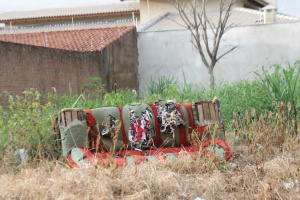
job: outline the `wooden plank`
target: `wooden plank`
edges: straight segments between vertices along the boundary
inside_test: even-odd
[[[217,103],[214,103],[215,111],[218,123],[219,122],[220,122],[219,110],[218,105]]]
[[[61,112],[62,123],[64,127],[65,125],[66,127],[65,117],[64,112]]]
[[[204,123],[203,108],[201,104],[199,105],[197,105],[198,110],[198,114],[199,120],[201,124],[205,124]]]
[[[77,111],[72,111],[72,121],[77,120],[78,120],[78,116]]]
[[[67,111],[65,112],[66,124],[67,126],[71,123],[72,119],[71,115],[71,111]]]
[[[78,111],[78,119],[81,121],[83,121],[83,111]]]
[[[203,106],[204,113],[203,111],[204,115],[204,120],[207,121],[211,121],[211,116],[210,115],[208,103],[204,103]]]
[[[214,103],[209,103],[209,107],[211,116],[211,121],[212,119],[213,123],[217,122],[217,119],[215,110]]]

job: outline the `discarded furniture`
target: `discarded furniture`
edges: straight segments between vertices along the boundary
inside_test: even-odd
[[[153,104],[139,103],[128,104],[121,107],[113,107],[113,106],[97,108],[87,110],[79,109],[63,109],[58,114],[55,127],[58,136],[58,141],[62,147],[62,155],[68,159],[72,166],[79,166],[79,160],[90,163],[94,162],[93,156],[100,159],[101,155],[104,163],[107,152],[112,152],[119,156],[122,155],[124,160],[116,159],[115,164],[122,165],[128,163],[124,153],[129,152],[137,156],[142,156],[140,159],[148,161],[154,159],[150,155],[154,152],[164,152],[164,157],[171,154],[177,158],[178,154],[173,154],[174,150],[178,151],[188,149],[193,150],[191,154],[204,149],[216,153],[217,148],[227,156],[223,157],[230,161],[230,149],[225,140],[225,130],[221,118],[218,102],[203,101],[192,104],[182,103],[175,103],[171,101],[159,100]],[[216,139],[213,143],[213,147],[204,146],[201,144],[209,144]],[[194,149],[190,147],[196,145]]]

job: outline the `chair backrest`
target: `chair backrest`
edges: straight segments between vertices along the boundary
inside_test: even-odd
[[[213,103],[212,101],[201,101],[195,103],[198,119],[201,124],[213,124],[217,122],[221,122],[221,118],[219,108],[217,103]]]
[[[84,120],[84,116],[83,109],[80,108],[78,109],[75,108],[75,109],[68,108],[66,109],[61,110],[61,117],[62,123],[65,127],[67,126],[73,121],[77,120],[82,121]]]

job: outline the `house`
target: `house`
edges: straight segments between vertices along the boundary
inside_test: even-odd
[[[63,95],[73,92],[81,92],[81,87],[83,83],[87,83],[90,77],[101,77],[105,86],[108,91],[112,91],[114,85],[121,89],[131,88],[136,90],[138,86],[137,77],[137,34],[135,26],[122,26],[118,27],[94,28],[89,29],[26,33],[14,34],[4,34],[0,35],[0,93],[0,101],[5,99],[4,91],[12,95],[17,95],[26,89],[31,88],[35,88],[40,92],[45,94],[51,91],[54,86],[58,94]]]
[[[140,12],[141,24],[144,24],[153,19],[159,16],[162,16],[168,13],[171,13],[178,12],[172,3],[172,0],[140,0]],[[236,0],[234,7],[248,8],[256,10],[258,10],[263,7],[267,6],[268,4],[272,4],[273,6],[277,6],[277,0]],[[219,0],[208,0],[206,6],[207,10],[210,10],[215,9],[219,7]],[[198,0],[201,1],[202,3],[202,0]]]
[[[0,23],[5,23],[5,28],[24,27],[32,27],[50,25],[64,24],[85,23],[93,23],[101,21],[132,20],[138,20],[140,15],[139,6],[139,2],[122,2],[118,3],[95,5],[82,6],[72,7],[50,8],[40,9],[27,10],[7,11],[1,14],[0,15]]]
[[[236,7],[232,10],[229,18],[227,24],[233,26],[248,25],[269,23],[278,22],[292,22],[299,21],[299,18],[281,14],[276,13],[276,7],[269,5],[261,9],[261,11],[246,8]],[[158,17],[147,23],[139,27],[139,31],[154,31],[171,30],[186,29],[186,25],[181,18],[179,14],[176,12],[174,13],[167,13],[160,17]],[[206,10],[207,17],[212,24],[217,24],[219,19],[219,10]]]
[[[127,20],[131,20],[136,21],[136,25],[143,24],[159,16],[163,16],[167,13],[178,12],[172,4],[172,0],[140,0],[140,2],[132,1],[122,1],[118,3],[99,5],[72,7],[27,10],[15,11],[8,11],[0,14],[0,23],[5,23],[5,28],[24,27],[32,27],[49,25],[83,23],[93,23],[101,21],[114,21],[118,20],[122,21]],[[234,7],[243,7],[257,10],[269,4],[271,4],[276,7],[277,5],[277,0],[236,0]],[[207,9],[216,9],[219,5],[219,0],[209,0],[207,3]]]

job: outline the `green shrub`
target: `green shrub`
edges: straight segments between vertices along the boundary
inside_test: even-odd
[[[102,98],[102,96],[105,92],[104,85],[102,83],[102,78],[98,77],[94,77],[89,79],[89,83],[81,85],[85,96],[89,99],[98,100]]]
[[[166,77],[164,76],[158,76],[158,77],[157,81],[152,78],[154,77],[150,77],[150,81],[145,84],[147,85],[146,90],[147,94],[151,96],[155,94],[158,94],[162,96],[165,96],[167,91],[168,91],[175,85],[177,85],[178,79],[174,79],[176,78],[173,76]]]
[[[53,136],[52,125],[52,116],[57,112],[55,104],[53,102],[49,101],[44,104],[41,103],[41,95],[38,91],[30,90],[26,90],[21,95],[16,97],[15,100],[11,95],[8,101],[8,106],[5,110],[1,108],[0,127],[0,152],[4,152],[9,148],[12,152],[18,149],[25,149],[29,152],[30,158],[41,159],[45,156],[50,157],[55,157],[56,155],[55,140]],[[53,100],[53,94],[49,99]]]
[[[276,101],[278,105],[282,101],[286,106],[290,101],[292,108],[292,112],[295,117],[297,116],[297,111],[299,110],[300,90],[299,92],[300,86],[300,79],[299,75],[300,65],[300,61],[294,63],[294,66],[288,65],[286,69],[281,67],[280,65],[274,65],[270,68],[274,68],[274,72],[270,73],[262,66],[262,74],[256,73],[258,79],[261,87],[266,94],[266,98],[270,101]]]

